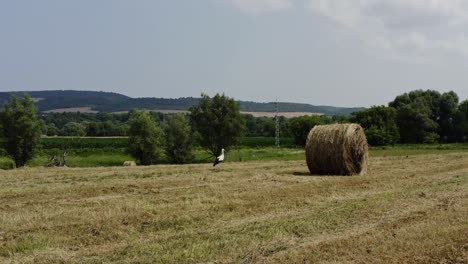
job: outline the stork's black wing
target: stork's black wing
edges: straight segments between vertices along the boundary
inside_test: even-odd
[[[219,160],[219,158],[216,158],[213,164],[213,167],[222,162],[222,161]]]

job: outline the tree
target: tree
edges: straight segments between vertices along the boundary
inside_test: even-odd
[[[455,114],[454,115],[453,123],[454,127],[454,141],[461,142],[466,142],[468,138],[468,100],[465,100],[459,105],[457,110]]]
[[[95,137],[99,135],[100,135],[99,127],[97,122],[90,122],[87,127],[86,130],[86,135],[90,137]]]
[[[306,144],[307,137],[310,131],[314,126],[323,124],[324,123],[322,119],[318,116],[303,116],[295,118],[289,122],[289,130],[293,137],[296,144],[300,146],[305,146]]]
[[[399,133],[397,123],[397,113],[396,109],[392,107],[378,106],[374,106],[372,107],[352,114],[351,121],[355,123],[359,123],[365,130],[368,143],[374,146],[390,145],[394,145],[399,139]]]
[[[41,122],[37,119],[35,106],[33,101],[29,95],[25,94],[23,99],[13,96],[4,104],[4,108],[0,113],[1,132],[3,139],[4,147],[7,153],[13,160],[17,168],[18,167],[23,167],[25,163],[33,158],[41,136]]]
[[[81,137],[86,135],[86,126],[80,123],[76,122],[69,122],[60,130],[59,134],[62,136],[72,136]]]
[[[453,120],[457,110],[459,99],[458,95],[455,92],[451,91],[450,92],[442,94],[439,101],[439,109],[437,120],[439,127],[438,132],[440,137],[443,142],[454,141],[455,133]]]
[[[400,135],[400,139],[401,143],[436,143],[439,137],[440,136],[436,133],[438,124],[431,119],[429,117],[428,109],[421,104],[413,104],[411,105],[407,105],[398,110],[397,120],[399,127]]]
[[[202,94],[202,97],[198,105],[196,105],[190,108],[190,117],[192,126],[198,134],[200,141],[200,145],[210,151],[215,156],[219,155],[222,148],[229,149],[229,147],[238,143],[244,128],[244,120],[239,111],[239,104],[232,99],[223,95],[216,94],[212,99],[208,95]]]
[[[148,165],[155,164],[158,160],[161,154],[161,148],[163,144],[162,129],[156,126],[156,123],[151,118],[149,114],[145,112],[137,110],[133,110],[129,122],[129,129],[128,133],[129,139],[128,151],[141,165]]]
[[[51,123],[45,127],[47,128],[46,132],[46,135],[49,136],[56,136],[58,132],[58,130],[54,123]]]
[[[453,120],[458,102],[458,96],[453,91],[441,94],[439,92],[431,90],[416,90],[396,97],[394,101],[390,102],[389,106],[397,109],[397,121],[400,131],[400,138],[402,143],[434,143],[438,141],[446,142],[453,138],[454,129],[453,124]]]
[[[164,129],[165,139],[166,137],[165,151],[166,155],[172,163],[181,164],[188,163],[192,161],[194,157],[192,151],[191,132],[191,128],[188,121],[183,114],[177,114],[167,117],[167,124]]]

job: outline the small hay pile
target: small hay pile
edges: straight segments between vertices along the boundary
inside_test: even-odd
[[[134,161],[124,161],[123,166],[128,167],[138,166],[137,165],[135,161]]]
[[[332,125],[315,126],[309,133],[305,149],[306,151],[306,159],[309,170],[311,174],[326,175],[362,175],[367,172],[368,154],[368,144],[362,127],[357,124],[334,124]]]

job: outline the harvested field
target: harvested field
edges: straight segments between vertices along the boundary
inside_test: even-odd
[[[279,116],[283,116],[287,118],[292,118],[302,116],[317,116],[324,115],[320,113],[304,112],[279,112],[278,114]],[[241,114],[247,114],[251,115],[255,117],[274,117],[276,116],[276,112],[251,112],[241,111]],[[145,110],[147,111],[165,113],[163,114],[174,113],[189,113],[189,111],[183,110],[159,110],[155,109],[157,110]],[[116,114],[128,113],[128,111],[121,111],[117,112],[112,112]]]
[[[302,116],[317,116],[324,115],[320,113],[304,112],[278,112],[279,117],[280,116],[283,116],[287,118],[292,118]],[[254,116],[255,117],[275,117],[277,113],[273,112],[240,112],[243,114],[249,114]]]
[[[178,166],[127,167],[82,169],[60,168],[34,168],[0,172],[0,263],[110,263],[327,263],[468,263],[468,152],[427,155],[372,157],[367,175],[347,177],[329,176],[310,176],[305,161],[275,161],[226,163],[214,171],[209,164]]]
[[[44,113],[71,113],[75,112],[88,113],[98,113],[99,111],[94,110],[93,111],[91,107],[75,107],[73,108],[67,108],[55,109],[44,111]]]

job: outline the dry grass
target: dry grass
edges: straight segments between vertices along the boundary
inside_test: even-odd
[[[344,177],[325,177],[309,176],[305,161],[226,163],[214,171],[209,165],[201,165],[79,169],[56,168],[52,169],[39,168],[0,172],[0,262],[13,263],[258,263],[468,263],[468,153],[453,153],[440,155],[401,156],[372,158],[368,174],[364,176]]]

